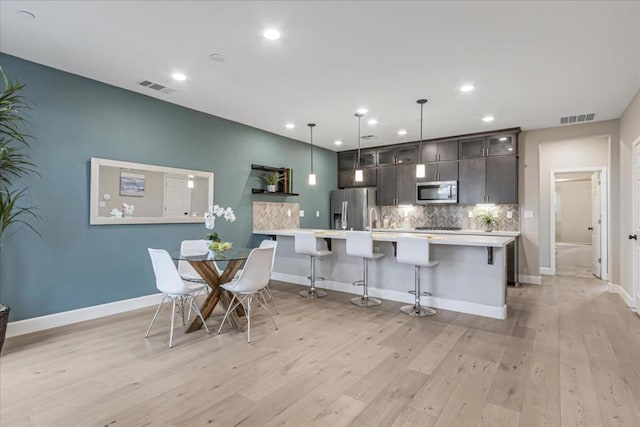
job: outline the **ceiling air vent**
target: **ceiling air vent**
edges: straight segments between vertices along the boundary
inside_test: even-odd
[[[365,135],[361,136],[361,138],[362,140],[367,141],[377,139],[377,136],[371,134],[369,135]]]
[[[569,124],[580,123],[589,121],[593,121],[595,119],[596,113],[584,113],[586,114],[581,114],[577,115],[561,117],[560,119],[560,123],[563,124]]]
[[[166,94],[170,94],[172,93],[176,90],[174,89],[166,86],[152,81],[147,80],[143,80],[143,81],[138,82],[139,85],[151,90],[158,92],[159,92]]]

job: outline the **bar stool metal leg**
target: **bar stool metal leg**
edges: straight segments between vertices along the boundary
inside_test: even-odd
[[[317,257],[311,256],[311,268],[310,285],[310,289],[299,292],[299,296],[307,298],[317,298],[324,297],[328,294],[321,290],[316,289],[315,284],[316,279],[315,258]]]
[[[363,258],[364,279],[363,282],[363,295],[360,297],[353,298],[349,301],[355,305],[363,307],[376,306],[382,304],[382,300],[368,296],[368,258]]]
[[[409,305],[401,307],[401,309],[403,312],[412,316],[422,317],[425,316],[431,316],[436,314],[435,310],[429,307],[422,307],[420,301],[421,294],[420,277],[420,267],[415,265],[415,290],[409,293],[415,293],[415,301],[414,305]]]

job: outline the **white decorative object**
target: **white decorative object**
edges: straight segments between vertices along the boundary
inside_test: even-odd
[[[224,216],[224,219],[229,222],[234,222],[236,218],[234,213],[231,207],[223,208],[218,205],[213,205],[215,206],[210,206],[208,212],[204,213],[205,227],[209,230],[214,230],[216,217]]]
[[[276,192],[276,185],[267,185],[267,191],[270,192]]]
[[[110,213],[112,217],[118,218],[122,218],[123,216],[123,212],[119,210],[117,208],[113,208]]]
[[[126,203],[123,203],[123,208],[124,216],[127,217],[132,217],[135,209],[134,205],[130,205]]]

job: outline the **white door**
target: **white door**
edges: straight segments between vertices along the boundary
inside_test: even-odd
[[[592,274],[599,278],[601,277],[601,205],[600,182],[600,172],[594,172],[591,177],[591,224],[592,264]]]
[[[633,230],[629,237],[633,248],[632,263],[633,269],[632,276],[633,286],[635,290],[636,301],[634,301],[637,312],[640,314],[640,141],[636,141],[633,147],[632,172],[633,186],[633,222]]]
[[[185,176],[177,176],[165,175],[164,209],[164,216],[173,218],[187,216],[189,215],[191,199],[191,192],[188,186],[188,178]]]

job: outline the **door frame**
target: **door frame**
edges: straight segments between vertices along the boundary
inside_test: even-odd
[[[636,229],[640,228],[640,224],[636,223],[640,216],[638,195],[640,189],[636,188],[638,185],[638,179],[634,176],[636,172],[640,168],[637,157],[635,155],[636,146],[640,145],[640,136],[632,142],[631,147],[632,160],[631,163],[631,175],[632,185],[631,189],[632,193],[632,216],[631,220],[632,234]],[[639,250],[638,245],[632,243],[631,260],[630,266],[632,269],[631,275],[632,303],[637,313],[640,314],[640,277],[638,277],[640,273],[640,265],[637,265],[640,254],[634,253]],[[627,238],[626,233],[623,232],[621,238]]]
[[[601,264],[601,280],[608,280],[610,271],[609,258],[610,241],[609,212],[610,208],[608,198],[609,191],[608,186],[609,179],[607,167],[585,167],[571,168],[551,169],[550,174],[550,190],[549,211],[550,237],[549,241],[550,265],[551,275],[556,275],[556,259],[555,248],[556,244],[555,209],[555,194],[556,190],[555,179],[555,175],[561,173],[600,172],[601,188],[600,196],[601,200],[600,206],[601,212],[600,244]]]

